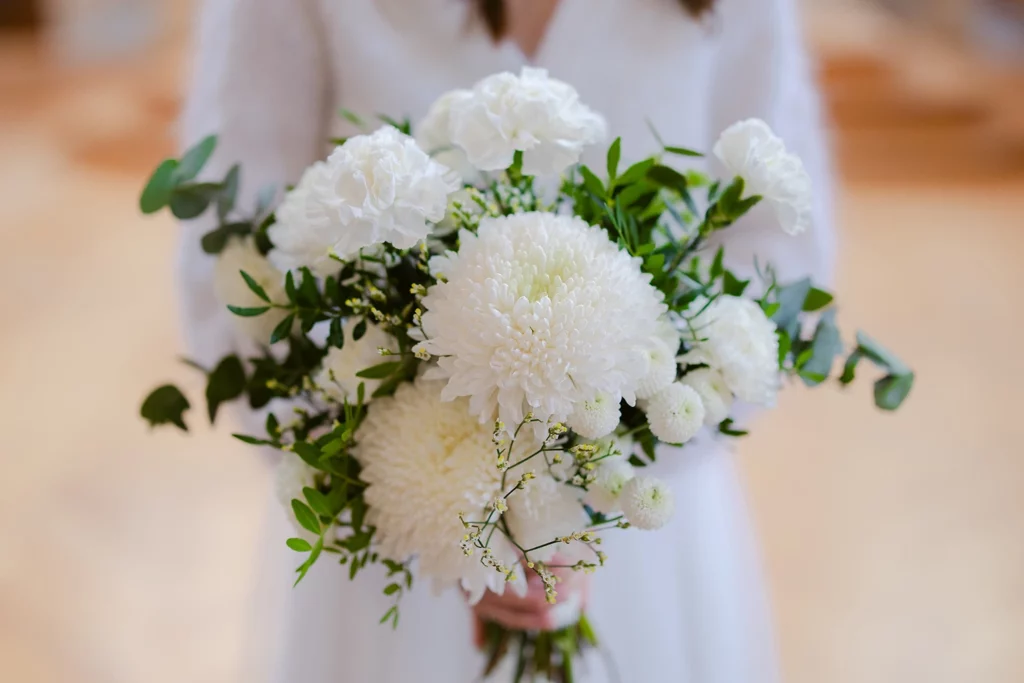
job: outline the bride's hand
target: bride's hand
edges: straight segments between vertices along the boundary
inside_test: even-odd
[[[581,599],[580,608],[585,607],[589,591],[590,577],[581,572],[559,569],[554,571],[561,579],[557,585],[557,605],[547,603],[543,583],[535,573],[529,571],[526,596],[520,597],[507,588],[502,596],[488,591],[484,596],[473,608],[475,624],[474,636],[478,648],[484,645],[484,625],[488,622],[495,622],[509,629],[541,631],[557,627],[554,610],[571,596],[579,595]]]

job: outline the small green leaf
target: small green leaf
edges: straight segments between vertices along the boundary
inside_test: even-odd
[[[835,310],[831,309],[821,316],[814,335],[811,348],[812,356],[807,362],[801,365],[801,371],[800,375],[810,387],[819,384],[827,378],[831,372],[835,357],[842,353],[842,343],[839,331],[835,323]]]
[[[365,121],[359,116],[350,110],[343,108],[339,109],[339,115],[344,119],[358,128],[363,129],[366,127]]]
[[[693,157],[703,157],[704,154],[690,149],[672,146],[663,146],[663,151],[680,156]]]
[[[859,349],[855,349],[849,356],[846,361],[843,372],[839,379],[840,383],[844,385],[848,385],[854,381],[856,374],[856,370],[857,366],[864,355]]]
[[[605,188],[602,182],[587,166],[583,165],[579,169],[582,176],[585,188],[596,197],[600,199],[605,197]]]
[[[723,259],[724,261],[724,247],[719,247],[713,260],[710,270],[710,278],[713,280],[721,276],[724,272]]]
[[[221,191],[217,198],[217,212],[219,220],[223,223],[235,205],[240,181],[240,166],[236,163],[230,169],[223,182]]]
[[[233,437],[245,443],[252,445],[262,445],[271,446],[275,445],[274,442],[264,439],[242,434],[232,434]]]
[[[342,320],[339,318],[335,318],[331,320],[327,342],[330,346],[341,349],[344,344],[344,338]]]
[[[170,198],[169,205],[173,215],[180,220],[188,220],[196,218],[203,214],[218,191],[219,186],[207,184],[195,184],[193,185],[180,185],[173,190]]]
[[[607,155],[607,170],[609,181],[609,185],[613,184],[616,177],[621,156],[621,138],[616,138],[609,148]]]
[[[721,434],[733,437],[740,437],[748,435],[750,432],[743,430],[733,429],[734,419],[728,418],[718,425],[718,430]]]
[[[778,327],[787,331],[791,338],[795,338],[799,330],[799,315],[803,309],[811,287],[811,283],[809,277],[779,288],[777,297],[779,305],[778,309],[771,317]]]
[[[621,187],[622,186],[629,185],[637,182],[644,178],[648,170],[656,164],[655,158],[648,158],[632,165],[619,177],[616,184]]]
[[[298,585],[306,575],[311,567],[313,566],[319,557],[323,550],[323,537],[320,536],[310,552],[309,556],[306,560],[296,571],[299,575],[293,585]]]
[[[290,302],[297,303],[298,292],[295,284],[293,271],[289,270],[286,274],[285,279],[285,292]]]
[[[397,613],[398,608],[396,605],[392,605],[387,611],[380,620],[379,623],[383,624],[389,620],[394,618]]]
[[[806,312],[811,312],[819,310],[829,305],[833,300],[833,294],[820,289],[812,287],[808,293],[804,303],[803,310]]]
[[[383,379],[389,377],[397,372],[402,367],[403,363],[399,361],[394,361],[390,362],[385,362],[368,368],[356,373],[356,377],[366,379]]]
[[[174,159],[165,159],[156,169],[149,179],[140,197],[140,209],[145,214],[153,214],[168,205],[175,185],[173,178],[175,170],[178,166],[178,162]]]
[[[675,190],[681,193],[688,191],[688,184],[686,178],[681,173],[670,167],[662,165],[655,165],[648,169],[646,175],[647,179],[660,185],[666,188]]]
[[[315,534],[319,534],[321,529],[320,523],[315,513],[304,503],[297,499],[292,499],[291,504],[296,519],[303,528]]]
[[[198,175],[209,159],[217,145],[217,135],[211,135],[204,138],[197,143],[184,154],[174,174],[175,184],[191,181]]]
[[[241,362],[237,356],[232,355],[223,359],[209,375],[206,390],[206,398],[210,422],[214,423],[219,407],[222,403],[238,398],[245,389],[246,377],[244,369]]]
[[[385,587],[384,591],[383,591],[385,595],[390,596],[401,590],[401,586],[396,583],[392,583]]]
[[[319,459],[321,454],[321,450],[313,444],[306,442],[295,442],[292,446],[293,451],[304,461],[312,467],[316,468],[320,468]]]
[[[243,236],[248,235],[251,231],[251,224],[244,222],[236,222],[221,225],[204,235],[201,240],[201,245],[204,252],[213,255],[219,254],[225,247],[229,239],[233,236]]]
[[[875,403],[881,410],[894,411],[900,407],[907,397],[912,389],[915,377],[912,372],[907,374],[891,374],[875,382],[874,391]]]
[[[275,344],[289,337],[291,333],[292,328],[295,318],[295,314],[290,314],[285,318],[275,327],[269,340],[271,345]]]
[[[256,317],[265,313],[270,310],[271,307],[267,306],[257,307],[240,307],[232,305],[228,305],[227,307],[230,312],[241,317]]]
[[[239,271],[242,277],[245,281],[249,289],[259,298],[268,303],[272,302],[262,286],[258,283],[248,274],[244,271]]]
[[[725,270],[723,277],[723,293],[730,296],[741,297],[750,284],[750,280],[739,280],[730,270]]]
[[[353,341],[359,341],[365,334],[367,330],[367,322],[364,318],[354,327],[352,335]]]
[[[308,552],[312,550],[312,545],[304,539],[300,538],[289,538],[286,542],[287,546],[294,551],[299,552]]]
[[[183,414],[190,408],[190,404],[182,392],[175,385],[164,385],[151,392],[144,401],[140,410],[141,416],[152,426],[157,426],[163,424],[173,424],[184,431],[189,431],[183,419]]]
[[[330,518],[334,517],[335,514],[325,496],[317,490],[309,487],[303,487],[303,494],[310,507],[319,515]]]
[[[785,361],[792,347],[792,341],[788,333],[782,329],[777,329],[777,335],[779,340],[778,355],[778,362],[781,370],[784,366]]]
[[[894,354],[865,333],[858,330],[856,337],[859,348],[865,357],[869,358],[873,362],[880,367],[890,370],[892,374],[901,375],[912,374],[910,368]]]

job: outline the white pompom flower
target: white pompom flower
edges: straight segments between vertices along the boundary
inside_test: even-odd
[[[680,358],[680,362],[694,365],[705,364],[718,371],[733,394],[741,400],[766,407],[773,407],[779,387],[778,344],[777,328],[754,300],[723,295],[709,303],[702,298],[692,304],[691,327],[694,331],[693,338],[688,340],[692,350]]]
[[[783,230],[792,236],[801,233],[810,228],[812,221],[812,190],[810,177],[801,159],[787,150],[785,144],[763,120],[751,119],[735,124],[722,133],[713,150],[715,155],[731,173],[742,177],[750,194],[761,195],[772,208]]]
[[[700,397],[705,409],[705,424],[709,426],[716,426],[729,417],[729,414],[733,404],[733,396],[724,379],[718,371],[710,368],[698,368],[687,373],[682,379],[682,383],[693,388]]]
[[[270,256],[280,270],[308,267],[322,277],[338,270],[332,255],[346,260],[355,256],[360,250],[387,242],[400,249],[410,248],[430,234],[431,224],[444,219],[449,195],[461,186],[448,168],[430,158],[412,138],[388,125],[371,134],[352,137],[334,150],[325,162],[319,162],[307,169],[299,183],[286,197],[276,213],[276,222],[267,232],[275,247]]]
[[[674,494],[666,483],[656,478],[645,476],[635,476],[624,485],[619,499],[624,516],[631,526],[645,530],[655,530],[663,527],[670,521],[674,512]]]
[[[292,500],[296,499],[305,502],[303,488],[316,488],[316,478],[318,471],[311,467],[297,455],[292,453],[285,453],[277,465],[274,474],[275,494],[290,520],[298,537],[313,543],[318,537],[300,525],[294,516],[292,509]]]
[[[471,97],[458,96],[451,99],[449,110],[449,139],[464,150],[471,164],[484,171],[502,170],[511,166],[516,152],[523,151],[523,172],[529,175],[556,175],[578,162],[585,147],[602,141],[606,135],[606,125],[602,117],[581,103],[575,89],[562,81],[549,77],[546,70],[526,67],[519,76],[506,72],[487,77],[474,86]]]
[[[470,397],[470,411],[484,423],[492,424],[497,417],[512,431],[531,413],[543,424],[566,421],[578,405],[597,396],[621,397],[632,405],[638,385],[649,369],[645,356],[665,308],[662,295],[640,269],[640,263],[612,243],[603,230],[574,217],[542,213],[525,213],[481,220],[478,233],[460,232],[461,250],[431,259],[431,271],[442,278],[423,298],[423,331],[426,339],[415,348],[437,357],[437,366],[427,373],[428,378],[448,380],[442,398]]]
[[[610,457],[600,461],[596,470],[594,481],[587,486],[587,493],[584,500],[591,508],[606,515],[611,515],[620,511],[620,497],[625,486],[635,475],[634,469],[627,460],[627,455],[623,454]]]
[[[378,325],[368,324],[364,336],[357,340],[353,339],[353,330],[360,321],[354,318],[345,321],[342,330],[346,341],[341,349],[331,346],[323,361],[321,369],[314,378],[314,383],[331,398],[340,403],[347,401],[353,404],[356,400],[359,384],[364,383],[365,401],[369,401],[372,394],[379,387],[381,380],[358,378],[357,373],[387,361],[379,353],[380,347],[391,351],[396,348],[396,341]]]
[[[485,519],[493,501],[501,497],[501,473],[496,465],[492,430],[470,416],[466,400],[442,402],[439,383],[420,380],[401,384],[393,396],[378,398],[370,406],[357,435],[358,443],[352,452],[362,466],[361,477],[368,485],[364,495],[369,508],[367,522],[375,527],[380,554],[400,561],[416,556],[420,574],[441,583],[458,583],[476,601],[488,590],[501,594],[506,584],[505,575],[481,563],[481,550],[467,556],[458,544],[466,533],[459,518],[461,512],[469,521]],[[492,556],[517,576],[512,587],[525,591],[525,583],[514,547],[499,533],[491,539]],[[519,459],[535,451],[538,445],[521,435],[510,458]]]
[[[214,293],[220,303],[225,307],[229,305],[246,308],[264,307],[268,304],[251,290],[239,272],[243,271],[262,287],[273,303],[282,304],[288,303],[284,289],[284,275],[260,254],[252,238],[232,237],[217,257],[214,269]],[[250,317],[231,315],[234,326],[242,334],[263,345],[268,345],[274,329],[288,314],[285,309],[272,308],[261,315]]]
[[[616,429],[620,421],[620,406],[621,398],[616,395],[610,395],[599,393],[595,396],[578,403],[569,418],[568,423],[571,429],[583,438],[590,439],[597,439],[606,436]]]
[[[579,491],[557,481],[547,474],[541,474],[525,484],[526,489],[517,491],[508,497],[508,511],[505,515],[505,520],[513,537],[522,548],[529,549],[585,529],[588,519],[580,499]],[[560,550],[559,544],[555,544],[530,552],[530,559],[547,562]]]
[[[704,424],[705,410],[699,394],[692,387],[676,382],[663,389],[648,400],[645,406],[645,410],[652,434],[662,441],[671,444],[684,444],[695,436]]]
[[[667,318],[659,321],[658,329],[648,353],[649,370],[636,390],[637,397],[641,399],[649,398],[673,382],[676,378],[678,366],[676,358],[680,343],[680,334],[673,324]]]

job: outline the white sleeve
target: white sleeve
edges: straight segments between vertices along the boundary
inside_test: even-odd
[[[238,207],[251,212],[259,190],[270,183],[282,187],[297,180],[304,168],[320,157],[325,145],[330,76],[314,5],[310,0],[204,0],[200,16],[192,78],[179,132],[184,148],[210,133],[219,135],[218,146],[203,175],[218,181],[234,163],[242,164]],[[210,367],[221,357],[245,347],[234,331],[229,312],[217,302],[212,288],[214,258],[202,252],[199,238],[214,225],[208,216],[181,224],[177,270],[188,358]]]
[[[712,245],[725,244],[727,266],[744,277],[752,276],[754,257],[774,265],[783,283],[809,275],[817,283],[828,287],[834,277],[835,239],[832,211],[832,176],[828,143],[823,126],[820,100],[803,40],[796,0],[721,0],[712,29],[719,32],[720,50],[712,83],[709,140],[705,148],[710,150],[722,130],[738,121],[754,117],[765,120],[784,141],[791,152],[802,158],[810,174],[814,191],[813,223],[811,229],[795,238],[780,231],[766,206],[759,206],[735,225],[714,237]]]

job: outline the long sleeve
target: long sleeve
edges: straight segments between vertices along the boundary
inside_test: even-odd
[[[185,147],[213,132],[219,136],[218,147],[203,176],[218,179],[236,162],[242,166],[239,206],[250,211],[258,192],[269,183],[280,188],[297,180],[304,168],[321,156],[325,141],[330,76],[313,0],[204,0],[200,17],[193,76],[181,124],[181,139]],[[213,226],[210,219],[205,217],[181,225],[178,259],[178,276],[188,357],[208,367],[227,354],[245,347],[243,340],[235,333],[230,313],[215,299],[212,282],[214,258],[202,252],[199,238]]]
[[[765,120],[785,142],[790,151],[802,158],[811,177],[814,193],[813,228],[793,238],[779,229],[767,207],[761,206],[712,242],[726,244],[727,266],[749,278],[754,272],[754,255],[762,263],[772,263],[783,282],[809,275],[817,282],[827,286],[832,280],[835,256],[835,240],[832,210],[832,174],[819,97],[804,44],[795,0],[722,0],[714,28],[720,32],[720,44],[712,88],[708,150],[723,130],[737,121],[755,117]]]

